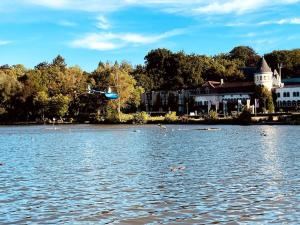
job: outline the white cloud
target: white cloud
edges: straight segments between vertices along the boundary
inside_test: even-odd
[[[290,4],[299,2],[299,0],[245,0],[218,0],[216,1],[211,1],[210,3],[206,4],[194,9],[193,11],[195,12],[209,14],[231,14],[229,13],[238,14],[243,14],[245,13],[267,8],[272,6]]]
[[[110,28],[111,26],[107,19],[103,16],[101,15],[102,16],[98,16],[97,19],[97,25],[96,25],[99,29],[106,30]]]
[[[113,11],[118,9],[127,5],[126,0],[125,1],[119,0],[108,0],[110,1],[102,0],[37,0],[25,0],[26,3],[29,4],[42,6],[57,9],[66,9],[82,11],[95,11],[102,12]]]
[[[255,0],[251,1],[246,1],[234,0],[232,1],[213,1],[209,4],[197,8],[193,10],[195,12],[209,14],[221,14],[236,13],[241,14],[245,12],[260,8],[262,4],[266,1],[259,1]]]
[[[188,16],[192,15],[215,14],[242,14],[259,10],[271,9],[271,7],[289,4],[294,4],[300,2],[300,0],[213,0],[215,1],[207,0],[184,0],[186,1],[178,0],[108,0],[44,0],[10,0],[12,1],[5,0],[1,0],[5,2],[14,2],[20,4],[28,4],[35,5],[57,9],[66,9],[83,11],[106,12],[114,11],[126,7],[132,7],[136,6],[151,7],[171,13],[177,13],[184,14]],[[0,3],[0,6],[3,5],[6,3]]]
[[[12,42],[10,41],[4,40],[0,40],[0,46],[10,44]]]
[[[258,52],[263,52],[270,51],[276,47],[280,41],[280,38],[263,38],[261,39],[255,39],[248,42],[254,47],[254,49]]]
[[[263,21],[258,24],[259,25],[264,25],[279,24],[277,25],[291,24],[300,25],[300,18],[286,18],[284,19],[277,20]]]
[[[107,32],[95,33],[85,34],[82,38],[75,40],[71,42],[71,46],[77,48],[84,48],[96,50],[103,51],[118,49],[128,46],[137,46],[155,43],[164,39],[174,36],[182,34],[184,30],[182,29],[174,29],[176,30],[169,31],[161,34],[155,35],[143,35],[135,33],[115,33]]]

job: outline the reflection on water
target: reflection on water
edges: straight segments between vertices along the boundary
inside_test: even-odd
[[[59,224],[194,224],[240,223],[251,224],[271,223],[300,224],[300,143],[298,139],[300,127],[284,126],[216,126],[221,130],[205,130],[203,126],[167,126],[167,130],[156,126],[87,126],[80,125],[55,127],[43,126],[19,127],[0,127],[0,224],[42,224],[46,223]]]

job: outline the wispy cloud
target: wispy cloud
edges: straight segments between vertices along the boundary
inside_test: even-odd
[[[259,10],[264,9],[267,7],[275,6],[280,5],[291,4],[299,2],[299,0],[246,0],[219,0],[215,1],[209,1],[209,3],[203,5],[197,8],[193,9],[193,11],[197,13],[216,14],[231,14],[229,13],[238,14],[243,14]]]
[[[183,33],[185,29],[176,29],[161,34],[151,35],[145,35],[134,33],[113,33],[109,32],[93,33],[87,34],[82,37],[71,42],[71,46],[77,48],[85,48],[89,49],[102,51],[113,50],[123,48],[129,46],[136,47],[142,45],[152,44],[173,36],[179,35]]]
[[[55,9],[66,9],[80,11],[94,11],[103,12],[114,11],[127,5],[128,5],[127,1],[115,0],[105,1],[107,0],[50,0],[52,1],[46,0],[25,0],[24,2],[27,4],[38,5],[40,6],[47,7]]]
[[[126,7],[133,7],[137,6],[152,7],[171,13],[184,14],[188,16],[192,15],[215,14],[243,14],[254,11],[263,10],[267,7],[270,8],[270,7],[298,3],[300,0],[213,0],[215,1],[207,0],[153,0],[94,0],[38,0],[11,0],[19,3],[36,5],[58,9],[67,9],[81,11],[79,10],[99,12],[105,12],[114,11]]]
[[[242,14],[249,11],[256,10],[260,8],[268,2],[269,1],[263,1],[255,0],[249,1],[233,0],[231,1],[212,1],[211,3],[202,6],[193,10],[193,11],[197,13],[216,14],[224,14],[233,13]]]
[[[100,29],[105,30],[109,29],[111,26],[111,25],[106,18],[107,17],[105,17],[102,15],[97,17],[97,22],[96,26]]]
[[[279,42],[280,44],[281,38],[262,38],[260,39],[255,39],[248,42],[258,53],[263,54],[261,53],[271,51],[277,46]]]
[[[10,41],[4,40],[0,40],[0,46],[10,44],[12,42]]]
[[[267,25],[276,24],[280,25],[289,24],[300,25],[300,18],[284,18],[286,19],[275,20],[263,21],[257,24],[260,25]]]

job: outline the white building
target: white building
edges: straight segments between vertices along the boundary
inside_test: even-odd
[[[275,69],[273,72],[263,56],[256,71],[253,75],[253,81],[235,82],[225,82],[221,79],[220,81],[206,81],[203,85],[196,89],[192,90],[164,91],[149,92],[144,94],[143,101],[147,111],[167,111],[171,109],[170,105],[174,104],[174,100],[169,104],[170,99],[176,99],[177,111],[181,113],[191,112],[206,113],[212,110],[225,113],[232,111],[240,111],[243,105],[250,105],[251,98],[255,90],[255,86],[263,86],[277,95],[276,103],[277,108],[300,107],[300,85],[284,85],[281,80],[281,70],[279,74]],[[191,101],[194,104],[191,106]],[[154,106],[159,105],[159,108]]]
[[[294,107],[292,108],[300,107],[300,85],[285,85],[284,87],[280,88],[276,88],[275,92],[277,97],[277,101],[276,99],[278,109],[279,108],[289,108]]]
[[[254,79],[255,85],[259,86],[263,86],[267,88],[270,92],[273,87],[273,75],[274,75],[271,69],[264,58],[263,56],[261,63],[261,64],[258,69],[258,70],[254,75]]]

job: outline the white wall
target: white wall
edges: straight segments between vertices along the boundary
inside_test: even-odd
[[[273,86],[273,74],[272,72],[268,72],[266,73],[256,73],[254,77],[254,80],[255,84],[259,86],[260,85],[264,86],[269,90],[271,90]]]
[[[276,94],[279,93],[280,93],[280,97],[277,97],[277,101],[295,101],[300,100],[300,86],[296,86],[294,87],[287,87],[279,88],[275,89]],[[298,97],[294,97],[293,94],[293,92],[299,92],[299,96]],[[288,93],[289,91],[290,95],[289,97],[284,97],[284,92]]]

